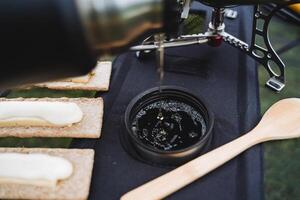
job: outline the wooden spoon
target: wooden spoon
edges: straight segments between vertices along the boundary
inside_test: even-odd
[[[259,143],[271,140],[279,140],[300,137],[300,99],[296,98],[292,98],[288,99],[282,100],[274,104],[265,114],[258,125],[253,130],[242,136],[222,146],[199,157],[155,179],[127,193],[121,197],[121,200],[148,200],[161,199],[173,193],[215,169],[249,148]]]

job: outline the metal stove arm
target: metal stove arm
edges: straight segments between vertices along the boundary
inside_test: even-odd
[[[276,13],[281,9],[291,4],[298,3],[300,2],[299,0],[292,0],[282,4],[276,5],[275,8],[268,13],[265,13],[261,10],[259,5],[256,5],[254,11],[253,16],[252,39],[251,44],[249,45],[228,33],[224,32],[220,33],[223,37],[223,40],[232,46],[239,49],[248,55],[253,58],[262,65],[263,65],[269,74],[270,77],[266,84],[267,87],[279,93],[285,86],[286,81],[285,72],[285,64],[274,49],[270,41],[268,31],[271,20]],[[263,45],[258,44],[258,39],[261,38],[260,41],[263,41]],[[275,71],[275,67],[277,70]]]
[[[253,16],[252,39],[251,44],[249,45],[235,37],[225,32],[221,33],[223,40],[232,46],[237,48],[256,60],[258,62],[266,69],[270,76],[270,79],[266,82],[266,86],[274,91],[279,92],[284,88],[285,84],[285,65],[274,49],[272,45],[268,34],[268,30],[270,22],[272,18],[278,10],[285,6],[283,5],[278,6],[269,13],[270,14],[263,13],[258,5],[255,7]],[[256,42],[259,37],[264,43],[264,45],[261,45]],[[279,73],[274,72],[274,67],[278,67]],[[259,25],[259,20],[264,23]]]
[[[268,33],[269,24],[273,16],[282,8],[286,6],[300,1],[298,0],[291,0],[283,4],[277,5],[272,11],[267,14],[262,11],[258,5],[255,6],[253,17],[252,40],[250,45],[225,31],[224,17],[226,9],[224,8],[214,8],[211,21],[207,32],[190,35],[182,35],[175,39],[166,40],[163,45],[166,48],[184,46],[195,44],[207,43],[213,46],[220,46],[220,39],[245,53],[249,56],[253,58],[265,68],[269,74],[270,78],[266,83],[266,86],[274,91],[279,92],[285,87],[285,65],[272,46]],[[151,51],[158,48],[155,41],[150,41],[148,37],[141,45],[132,47],[131,50],[136,51]],[[264,44],[260,45],[257,40],[260,36]],[[264,23],[261,25],[259,24],[259,20]],[[275,66],[278,70],[274,70]],[[276,71],[280,71],[277,74]]]

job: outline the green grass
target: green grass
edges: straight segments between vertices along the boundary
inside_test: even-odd
[[[300,153],[300,139],[273,142],[269,142],[264,145],[265,149],[265,194],[266,200],[293,200],[300,199]],[[287,85],[281,93],[276,94],[265,88],[264,84],[268,77],[263,67],[260,67],[259,72],[260,85],[261,105],[262,113],[275,102],[281,99],[291,97],[300,97],[300,45],[282,54],[282,58],[286,64]],[[281,22],[277,20],[272,22],[270,31],[271,41],[274,45],[275,49],[279,48],[290,41],[300,38],[300,27],[296,27],[292,25]]]
[[[30,97],[35,98],[52,97],[50,98],[69,97],[69,98],[84,97],[91,98],[95,96],[96,92],[88,91],[78,91],[73,90],[69,91],[55,90],[51,90],[43,88],[35,88],[37,89],[27,90],[13,90],[8,96],[8,98],[15,98],[19,97],[30,98]]]
[[[70,143],[71,143],[72,139],[68,138],[16,138],[11,137],[7,138],[4,138],[0,139],[0,146],[3,147],[34,147],[61,148],[65,148],[69,147]]]

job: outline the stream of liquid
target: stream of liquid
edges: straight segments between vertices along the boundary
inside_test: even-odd
[[[159,77],[159,96],[161,96],[162,90],[161,88],[162,86],[164,75],[164,48],[163,44],[164,40],[164,34],[157,34],[159,35],[155,35],[155,40],[157,41],[158,45],[158,47],[156,51],[156,60],[158,69]],[[164,118],[161,107],[160,109],[159,107],[159,111],[157,117],[158,120],[163,120]]]
[[[159,77],[159,91],[161,94],[161,87],[163,82],[164,74],[164,42],[164,34],[159,34],[155,36],[155,38],[158,44],[158,47],[156,51],[156,57],[158,69]]]

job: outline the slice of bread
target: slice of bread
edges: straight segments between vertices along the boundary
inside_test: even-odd
[[[84,138],[99,138],[101,132],[103,117],[103,107],[104,107],[102,98],[16,98],[12,99],[4,98],[0,98],[0,101],[47,101],[51,102],[55,101],[62,102],[72,102],[77,104],[80,108],[83,113],[83,118],[80,122],[68,127],[41,127],[28,126],[10,127],[0,127],[0,137],[10,137],[8,136],[17,137],[61,137]]]
[[[95,73],[90,77],[90,78],[87,83],[81,83],[77,81],[76,82],[66,81],[45,82],[45,83],[34,84],[33,86],[26,87],[26,89],[28,89],[34,87],[39,87],[51,89],[62,90],[80,90],[101,91],[108,91],[109,87],[111,72],[112,68],[112,64],[109,60],[105,62],[99,62],[93,72]]]
[[[94,150],[90,149],[58,149],[36,148],[0,148],[0,153],[10,152],[19,153],[40,153],[55,156],[61,157],[68,160],[72,163],[74,169],[73,173],[69,178],[65,180],[59,181],[55,188],[50,187],[36,186],[23,184],[7,183],[0,183],[0,199],[39,199],[44,200],[48,199],[71,200],[84,200],[88,198],[89,191],[92,174],[93,165],[94,159]]]

